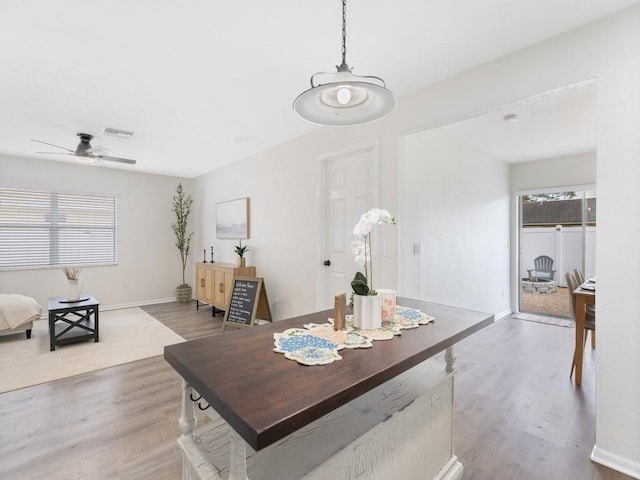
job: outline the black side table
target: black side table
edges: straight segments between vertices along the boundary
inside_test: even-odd
[[[95,342],[99,342],[99,302],[91,295],[84,295],[79,301],[73,302],[67,300],[66,297],[54,297],[48,299],[49,323],[50,351],[54,351],[56,346],[84,341],[93,338]]]

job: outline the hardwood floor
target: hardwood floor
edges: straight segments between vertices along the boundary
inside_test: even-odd
[[[515,320],[509,317],[463,341],[456,348],[458,374],[456,378],[456,453],[465,467],[465,480],[549,480],[631,480],[626,476],[591,462],[588,457],[595,441],[593,352],[587,347],[583,386],[576,389],[568,377],[572,352],[573,329]],[[0,478],[8,480],[73,479],[173,480],[181,478],[181,456],[176,443],[180,405],[180,376],[160,356],[0,395]],[[187,340],[220,333],[222,316],[211,318],[211,308],[206,306],[197,311],[194,303],[185,306],[172,303],[142,307]]]

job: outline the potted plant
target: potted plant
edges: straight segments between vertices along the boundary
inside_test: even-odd
[[[193,232],[187,233],[187,227],[193,201],[190,195],[185,194],[181,183],[180,182],[173,197],[173,210],[176,220],[171,225],[176,237],[176,242],[175,244],[179,251],[182,264],[182,284],[176,287],[176,303],[190,303],[192,295],[192,289],[190,285],[186,283],[185,276],[186,265],[190,250],[191,240]]]
[[[246,258],[244,257],[245,253],[249,250],[248,246],[242,246],[241,239],[238,246],[237,244],[234,248],[234,250],[238,257],[236,260],[236,266],[241,267],[245,267],[246,265]]]
[[[353,323],[356,328],[373,329],[380,328],[382,312],[380,297],[373,286],[373,272],[371,248],[371,231],[376,224],[396,224],[396,219],[388,211],[383,209],[374,208],[361,216],[359,221],[354,228],[353,234],[360,238],[352,243],[352,249],[357,264],[364,269],[364,274],[357,271],[351,285],[353,290],[352,301],[354,310]]]

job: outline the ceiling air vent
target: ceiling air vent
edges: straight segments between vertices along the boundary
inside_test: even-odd
[[[132,137],[134,134],[134,132],[127,131],[113,128],[106,127],[102,130],[102,134],[105,135],[128,139]]]

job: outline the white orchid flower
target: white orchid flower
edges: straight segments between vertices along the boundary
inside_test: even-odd
[[[364,267],[365,276],[371,282],[372,265],[371,264],[371,241],[370,234],[375,224],[396,224],[395,217],[390,214],[387,210],[377,208],[373,208],[362,215],[353,230],[353,234],[359,238],[352,243],[352,252],[355,257],[355,261],[360,267]],[[369,285],[370,289],[373,290],[372,286]]]

